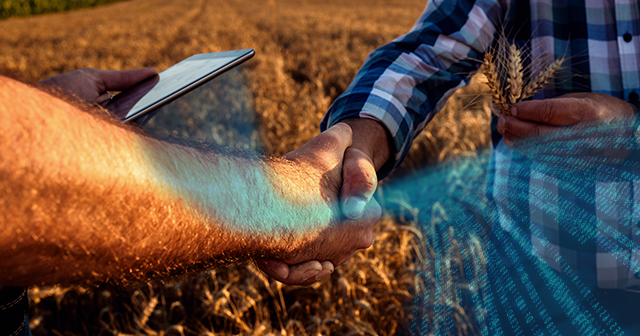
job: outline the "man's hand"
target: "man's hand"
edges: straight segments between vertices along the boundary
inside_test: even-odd
[[[104,106],[109,102],[110,94],[106,91],[122,91],[152,76],[157,75],[157,71],[153,68],[145,68],[121,71],[114,71],[89,68],[84,68],[51,77],[40,82],[41,86],[60,89],[66,94],[74,96],[90,104],[98,104]]]
[[[608,95],[595,93],[575,93],[556,98],[536,101],[523,101],[513,106],[511,112],[513,116],[501,116],[496,129],[503,135],[505,145],[518,152],[538,161],[555,160],[559,157],[571,157],[582,163],[579,169],[589,169],[606,157],[624,160],[629,154],[629,144],[633,142],[636,108],[627,102]]]
[[[336,125],[285,159],[259,160],[165,142],[134,132],[115,121],[97,117],[35,88],[0,76],[0,195],[0,225],[3,229],[0,238],[0,286],[64,283],[121,283],[197,271],[259,257],[282,260],[294,265],[311,259],[341,265],[355,249],[368,247],[371,243],[373,226],[380,213],[375,206],[365,212],[366,221],[340,223],[338,198],[341,185],[344,153],[352,143],[350,127],[344,124]]]
[[[636,111],[634,106],[620,99],[608,95],[596,93],[574,93],[551,99],[520,102],[512,107],[511,112],[513,116],[501,116],[498,123],[497,130],[503,135],[506,146],[512,147],[514,141],[530,138],[539,138],[545,135],[556,132],[563,128],[572,127],[584,124],[606,120],[612,120],[619,117],[632,116]]]
[[[379,155],[374,149],[377,143],[371,137],[379,132],[384,136],[384,145],[388,146],[385,130],[374,120],[346,120],[353,130],[353,143],[346,149],[334,145],[337,137],[352,136],[346,132],[347,126],[339,124],[322,133],[305,145],[286,155],[289,160],[311,164],[326,161],[327,157],[334,156],[343,157],[342,170],[330,175],[328,180],[333,186],[332,194],[335,200],[339,196],[342,212],[347,218],[342,222],[329,230],[326,235],[329,239],[318,247],[317,252],[313,252],[314,247],[286,260],[257,260],[257,264],[263,271],[281,282],[292,285],[308,285],[320,280],[333,272],[334,268],[345,262],[355,250],[369,247],[373,239],[373,227],[380,217],[380,207],[372,197],[377,185],[376,170],[372,156],[378,159]],[[315,253],[319,253],[317,258],[313,257]],[[385,164],[386,158],[379,165]],[[333,253],[334,257],[326,258]],[[388,147],[381,149],[388,151]]]

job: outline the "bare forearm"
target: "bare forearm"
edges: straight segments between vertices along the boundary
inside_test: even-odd
[[[320,191],[320,177],[289,162],[279,161],[264,162],[223,156],[152,139],[93,116],[50,96],[0,76],[0,245],[0,285],[113,280],[121,281],[134,280],[155,275],[163,276],[242,260],[255,255],[269,255],[273,257],[296,248],[303,232],[308,239],[331,218],[331,211]],[[306,228],[297,227],[302,223],[310,223]]]

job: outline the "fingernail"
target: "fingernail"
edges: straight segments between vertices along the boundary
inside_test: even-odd
[[[265,262],[267,263],[268,267],[272,270],[279,276],[283,279],[287,278],[289,274],[288,268],[284,263],[275,261],[273,260],[266,260]]]
[[[514,106],[512,106],[510,111],[512,116],[516,117],[517,115],[517,108]]]
[[[351,219],[356,219],[361,217],[364,211],[364,209],[367,203],[364,199],[357,197],[351,197],[346,201],[345,205],[345,209],[343,209],[345,216]]]
[[[304,282],[311,278],[312,277],[314,277],[321,272],[322,271],[320,271],[316,269],[310,269],[303,274],[302,278],[302,282]]]
[[[502,114],[499,118],[498,125],[504,126],[504,124],[506,120],[505,116],[503,115]]]

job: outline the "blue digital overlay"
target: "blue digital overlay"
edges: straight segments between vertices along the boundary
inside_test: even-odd
[[[406,197],[407,202],[418,209],[415,222],[423,233],[424,247],[419,265],[419,279],[412,309],[411,329],[418,335],[640,335],[640,284],[640,153],[635,133],[639,123],[636,116],[581,124],[573,127],[559,127],[555,132],[533,139],[517,142],[510,148],[501,142],[489,149],[425,168],[409,176],[393,179],[382,186],[386,190],[395,190]],[[242,73],[232,71],[211,84],[191,93],[195,100],[189,101],[189,95],[170,105],[149,124],[147,131],[167,130],[175,135],[185,135],[220,146],[260,152],[261,147],[255,115]],[[276,219],[279,215],[278,209],[262,209]],[[232,222],[237,214],[221,214],[224,219]],[[293,217],[292,223],[301,218],[309,214],[301,213]],[[392,211],[402,211],[387,202],[387,208]],[[234,179],[242,180],[242,172],[235,172]],[[206,180],[198,186],[206,194]]]
[[[640,230],[640,161],[635,131],[638,123],[633,117],[582,124],[578,127],[560,127],[557,132],[533,139],[514,143],[512,150],[501,141],[493,148],[438,165],[395,182],[389,188],[402,191],[410,203],[431,211],[422,211],[416,219],[425,236],[425,257],[420,269],[421,285],[414,303],[412,329],[416,334],[457,335],[635,335],[640,333]]]

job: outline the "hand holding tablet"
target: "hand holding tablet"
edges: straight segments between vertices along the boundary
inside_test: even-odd
[[[113,112],[118,118],[124,121],[135,121],[142,125],[152,116],[152,112],[180,97],[210,80],[240,64],[254,56],[255,52],[253,49],[238,50],[194,55],[180,62],[160,73],[118,94],[107,104],[106,108]]]

